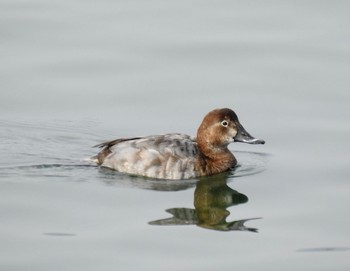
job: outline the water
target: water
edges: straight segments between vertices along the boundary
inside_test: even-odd
[[[7,270],[191,270],[230,270],[239,268],[247,270],[348,270],[350,265],[349,210],[349,178],[350,94],[349,3],[345,1],[176,1],[84,1],[0,0],[0,7],[0,80],[0,214],[0,270]],[[239,167],[230,173],[199,180],[168,182],[130,176],[98,167],[84,160],[98,151],[90,146],[114,138],[174,132],[180,132],[194,135],[203,116],[215,107],[230,107],[236,111],[242,124],[252,135],[267,140],[263,147],[236,143],[229,146],[239,160]]]

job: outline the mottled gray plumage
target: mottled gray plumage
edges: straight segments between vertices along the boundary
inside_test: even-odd
[[[103,143],[97,146],[104,148],[97,157],[99,162],[102,166],[112,168],[122,172],[127,172],[132,174],[156,178],[171,179],[185,179],[195,177],[199,175],[195,172],[195,159],[199,154],[197,143],[194,138],[183,134],[166,134],[164,135],[150,136],[143,138],[120,139]]]

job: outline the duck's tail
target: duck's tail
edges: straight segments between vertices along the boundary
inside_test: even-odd
[[[83,158],[82,161],[92,163],[98,164],[99,163],[97,155],[95,155],[95,156]]]

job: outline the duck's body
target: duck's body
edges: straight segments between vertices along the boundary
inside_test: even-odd
[[[182,134],[170,134],[124,139],[119,139],[103,143],[97,146],[103,148],[96,157],[99,165],[117,170],[117,171],[154,178],[163,179],[186,179],[216,174],[225,171],[235,166],[237,162],[235,157],[227,148],[228,144],[235,140],[253,144],[264,144],[264,141],[256,139],[249,135],[240,124],[236,115],[231,109],[217,109],[208,113],[204,119],[198,130],[197,138]]]
[[[100,152],[98,156],[99,163],[103,166],[114,169],[121,172],[126,172],[132,174],[146,176],[154,178],[171,179],[184,179],[197,177],[199,173],[195,170],[196,159],[199,154],[198,147],[196,141],[188,135],[178,134],[165,134],[167,135],[150,136],[141,138],[123,139],[112,142],[106,142],[100,146],[105,147],[104,152]]]

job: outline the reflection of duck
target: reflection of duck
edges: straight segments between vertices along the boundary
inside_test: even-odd
[[[198,129],[197,138],[182,134],[170,134],[154,136],[118,139],[97,145],[103,149],[93,158],[99,165],[122,172],[154,178],[167,179],[186,179],[195,178],[199,176],[208,176],[224,172],[236,165],[237,161],[233,154],[228,150],[228,145],[235,141],[253,144],[264,144],[265,142],[251,136],[241,125],[235,112],[227,108],[212,110],[204,118]]]
[[[244,223],[249,220],[255,219],[257,218],[246,219],[229,222],[225,219],[231,214],[227,209],[228,207],[248,202],[248,197],[230,188],[227,184],[226,174],[222,174],[217,176],[200,180],[197,184],[194,194],[194,203],[195,209],[185,208],[172,208],[165,211],[173,215],[173,217],[150,222],[151,225],[192,225],[194,224],[204,228],[222,231],[230,231],[235,230],[256,232],[258,229],[246,227]]]

